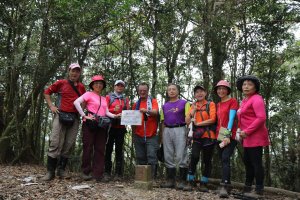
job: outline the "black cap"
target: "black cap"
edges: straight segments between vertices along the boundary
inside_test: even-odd
[[[244,76],[243,76],[237,79],[236,84],[237,89],[242,92],[242,87],[243,83],[245,80],[249,80],[253,82],[255,84],[256,92],[258,93],[260,89],[260,83],[259,79],[255,76],[251,75],[246,75]]]
[[[206,90],[203,86],[199,85],[196,85],[193,90],[194,92],[194,93],[199,89],[206,91]]]

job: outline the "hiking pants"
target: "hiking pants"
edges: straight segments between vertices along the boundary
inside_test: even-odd
[[[246,178],[245,185],[250,186],[253,184],[254,179],[255,177],[256,185],[263,186],[264,178],[264,170],[262,162],[262,155],[263,149],[260,145],[259,147],[244,147],[244,161],[246,172]]]
[[[76,117],[74,122],[72,126],[66,126],[62,124],[59,120],[59,115],[55,113],[53,117],[52,132],[50,136],[50,142],[49,146],[48,155],[49,156],[53,158],[57,158],[61,156],[67,158],[69,158],[70,153],[70,149],[72,148],[75,143],[79,127],[79,117]]]
[[[123,166],[124,158],[123,150],[124,138],[127,131],[126,128],[111,128],[108,135],[108,138],[106,146],[105,155],[105,171],[106,173],[111,174],[112,166],[112,154],[114,145],[115,143],[115,154],[116,170],[115,168],[116,174],[121,175]]]
[[[158,142],[158,138],[157,136],[147,137],[145,142],[145,138],[143,137],[141,137],[135,134],[133,134],[134,143],[136,154],[136,160],[138,165],[155,165],[159,162],[157,160]]]
[[[224,147],[222,148],[219,147],[219,144],[217,148],[218,148],[219,156],[221,161],[222,167],[222,180],[221,182],[226,184],[230,184],[231,183],[230,176],[231,178],[230,160],[231,157],[237,144],[236,140],[231,139],[230,143]]]
[[[99,179],[101,179],[103,175],[104,169],[104,158],[106,139],[106,130],[102,129],[92,130],[91,131],[89,127],[87,127],[85,122],[83,122],[82,129],[83,133],[82,137],[83,145],[82,166],[82,170],[84,174],[88,174],[92,172],[94,178]]]
[[[203,144],[198,142],[193,142],[192,147],[192,153],[190,166],[190,170],[192,174],[195,174],[198,162],[199,162],[200,156],[200,152],[202,149],[202,162],[201,166],[202,170],[202,176],[207,177],[208,177],[211,175],[212,165],[211,163],[213,154],[214,146],[214,145],[203,146]]]
[[[165,164],[167,168],[176,168],[178,164],[179,168],[188,168],[187,160],[188,160],[187,150],[186,133],[186,127],[184,126],[182,127],[178,127],[170,128],[166,127],[164,128],[163,137],[163,144],[164,154]]]

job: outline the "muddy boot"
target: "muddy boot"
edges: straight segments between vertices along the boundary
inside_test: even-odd
[[[110,173],[105,172],[102,179],[103,180],[101,181],[106,183],[112,180],[112,177]]]
[[[256,193],[257,194],[261,196],[263,196],[264,188],[264,186],[262,185],[256,185],[255,191]]]
[[[123,177],[123,163],[121,162],[117,162],[116,165],[115,174],[114,181],[122,181]]]
[[[61,156],[58,163],[57,172],[56,174],[59,178],[64,179],[64,178],[67,179],[71,178],[70,176],[65,170],[68,160],[68,158]]]
[[[93,177],[89,174],[82,173],[81,176],[81,177],[84,181],[88,181],[92,179]]]
[[[161,187],[164,188],[174,188],[175,186],[176,169],[177,168],[167,168],[166,173],[167,171],[167,179],[165,183],[161,184]]]
[[[57,158],[53,158],[49,156],[48,155],[47,162],[47,174],[43,177],[40,179],[43,181],[49,181],[55,178],[55,171],[57,163]]]
[[[247,185],[245,184],[243,188],[242,194],[243,193],[250,193],[252,189],[251,185]]]
[[[187,176],[187,183],[188,181],[187,185],[183,188],[183,191],[191,191],[194,189],[192,188],[196,186],[195,179],[195,175],[190,171]]]
[[[111,173],[112,169],[112,162],[110,161],[105,161],[105,168],[102,180],[102,182],[108,183],[106,182],[112,181],[112,177]],[[116,170],[117,172],[117,168],[116,166]]]
[[[207,189],[208,178],[203,176],[201,178],[200,185],[198,189],[200,192],[209,192],[208,187]]]
[[[201,182],[200,181],[200,185],[198,189],[200,192],[209,192],[207,185],[207,183]]]
[[[156,180],[157,176],[157,164],[153,164],[152,166],[151,164],[151,176],[153,181]]]
[[[194,183],[190,181],[188,181],[184,188],[181,190],[186,191],[192,191],[195,184],[196,183]]]
[[[245,197],[253,199],[262,199],[263,197],[263,186],[259,185],[256,185],[256,187],[254,191],[245,193],[244,194]]]
[[[158,182],[157,179],[157,164],[153,164],[152,166],[151,164],[151,175],[153,186],[153,187],[157,188],[160,187]]]
[[[220,185],[219,197],[222,198],[228,198],[229,195],[228,194],[227,186],[226,185],[228,184],[222,183]]]
[[[181,168],[179,169],[180,171],[180,180],[178,184],[176,189],[180,190],[184,190],[182,189],[187,186],[187,180],[188,168]]]

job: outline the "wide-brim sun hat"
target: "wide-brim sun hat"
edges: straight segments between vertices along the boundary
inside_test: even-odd
[[[101,75],[96,75],[92,77],[91,80],[90,85],[89,83],[89,88],[93,90],[92,86],[95,81],[102,81],[103,83],[103,90],[106,86],[106,81],[105,81],[103,76]]]
[[[69,70],[77,68],[79,68],[80,71],[81,69],[81,68],[79,64],[77,63],[73,63],[69,65]]]
[[[231,86],[229,82],[225,80],[220,80],[214,88],[214,91],[217,92],[217,88],[220,86],[223,86],[227,88],[228,90],[228,96],[231,92]]]
[[[236,86],[238,90],[242,92],[242,86],[244,81],[247,80],[251,81],[255,84],[256,92],[257,94],[260,90],[260,81],[256,76],[250,75],[244,75],[246,76],[239,77],[236,82]]]
[[[193,90],[194,92],[194,93],[199,89],[206,91],[205,87],[200,85],[196,85]]]

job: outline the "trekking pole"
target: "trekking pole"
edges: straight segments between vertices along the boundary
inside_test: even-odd
[[[191,174],[192,174],[191,169],[191,165],[192,149],[192,142],[193,132],[192,128],[193,124],[192,123],[194,122],[191,122],[188,127],[189,130],[187,138],[187,146],[188,160],[189,172],[188,170],[187,180],[188,182],[192,181],[193,178]]]
[[[148,119],[148,117],[146,113],[144,113],[144,139],[146,144],[146,122]]]

